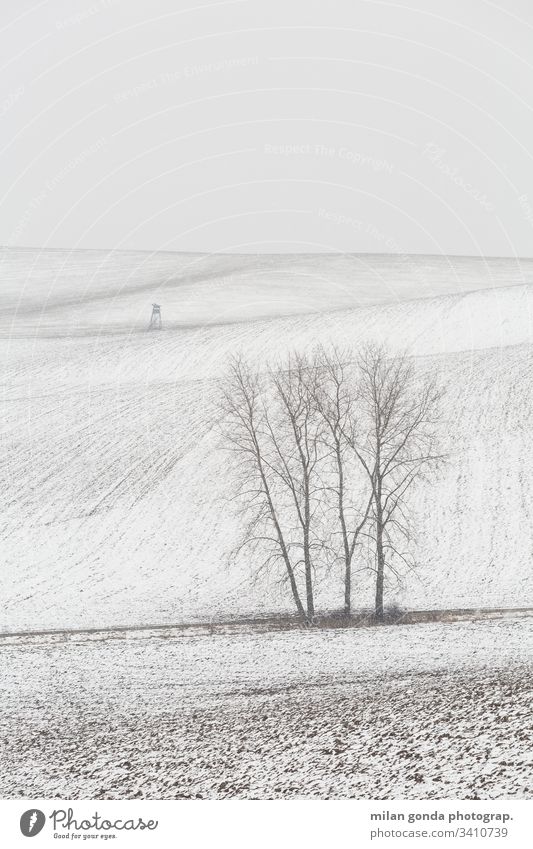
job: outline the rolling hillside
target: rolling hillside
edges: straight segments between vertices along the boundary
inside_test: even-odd
[[[417,502],[420,571],[389,595],[409,607],[532,606],[533,524],[533,412],[533,260],[371,256],[234,256],[6,250],[1,255],[0,349],[2,353],[2,434],[0,507],[2,546],[0,629],[6,630],[191,621],[284,609],[287,601],[269,583],[251,582],[249,567],[227,569],[224,556],[236,539],[237,527],[224,501],[224,459],[211,426],[217,379],[230,352],[241,350],[256,361],[320,341],[356,345],[368,340],[384,341],[396,348],[408,347],[424,366],[436,367],[447,387],[446,436],[453,450],[440,484]],[[165,329],[160,333],[144,333],[154,299],[162,305]],[[369,589],[363,582],[355,593],[354,604],[369,604]],[[324,590],[320,602],[330,608],[341,601]]]

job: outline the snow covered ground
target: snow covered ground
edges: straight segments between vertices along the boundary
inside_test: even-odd
[[[530,731],[531,677],[527,672],[533,646],[533,618],[510,618],[499,621],[240,635],[192,637],[170,631],[153,634],[112,634],[58,644],[43,636],[28,646],[23,640],[0,644],[4,693],[0,709],[0,797],[124,798],[472,798],[523,798],[531,795]]]
[[[287,601],[267,579],[252,583],[248,563],[228,570],[225,557],[239,530],[224,501],[226,460],[218,448],[212,425],[217,380],[230,353],[241,350],[255,361],[321,341],[355,345],[367,340],[385,341],[394,348],[408,347],[422,366],[437,368],[448,391],[443,437],[451,449],[450,461],[438,485],[420,496],[416,505],[419,570],[401,588],[391,587],[387,597],[411,608],[492,607],[533,607],[531,576],[533,545],[533,408],[530,401],[533,379],[533,260],[370,256],[228,256],[4,250],[0,307],[1,402],[0,527],[2,550],[0,630],[182,622],[287,609]],[[161,303],[165,328],[162,333],[144,333],[154,299]],[[370,604],[370,588],[364,580],[354,588],[354,605]],[[341,604],[339,593],[322,590],[318,601],[326,608]]]
[[[167,328],[185,328],[339,310],[520,285],[533,281],[533,260],[382,254],[283,254],[279,255],[151,253],[120,251],[75,250],[71,251],[0,248],[0,267],[2,275],[1,332],[3,336],[61,336],[120,332],[128,334],[145,329],[152,301],[162,301]]]

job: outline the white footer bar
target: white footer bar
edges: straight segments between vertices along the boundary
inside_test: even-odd
[[[268,849],[294,847],[309,849],[379,847],[422,849],[454,846],[517,849],[528,846],[533,829],[533,801],[307,801],[252,801],[240,800],[218,801],[66,801],[42,800],[0,800],[1,845],[8,847],[88,846],[145,847],[190,847],[196,849]]]

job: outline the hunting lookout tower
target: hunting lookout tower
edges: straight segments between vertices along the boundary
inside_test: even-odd
[[[152,312],[150,322],[148,329],[151,330],[161,330],[162,328],[161,306],[159,304],[153,303],[152,308]]]

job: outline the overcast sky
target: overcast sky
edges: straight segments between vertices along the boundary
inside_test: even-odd
[[[228,2],[181,0],[4,0],[0,13],[1,216],[0,244],[47,247],[244,252],[338,251],[533,256],[533,9],[530,0],[405,0],[405,4],[358,0],[232,0]]]

